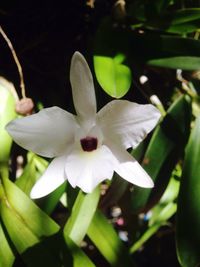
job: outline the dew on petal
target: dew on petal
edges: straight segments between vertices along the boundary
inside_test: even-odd
[[[84,138],[80,140],[82,148],[85,151],[90,152],[97,149],[98,142],[97,138],[93,137],[88,137]]]

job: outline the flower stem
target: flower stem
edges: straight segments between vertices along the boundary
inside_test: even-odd
[[[18,71],[20,79],[20,85],[22,98],[26,98],[25,87],[24,79],[23,74],[22,68],[16,53],[12,44],[10,40],[0,25],[0,32],[2,36],[6,42],[11,52],[15,62],[17,66]]]

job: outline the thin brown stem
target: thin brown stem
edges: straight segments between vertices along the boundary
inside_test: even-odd
[[[20,79],[20,85],[22,98],[26,98],[25,87],[24,81],[22,68],[18,58],[12,44],[10,40],[0,25],[0,32],[2,36],[6,42],[13,56],[15,62],[17,66]]]

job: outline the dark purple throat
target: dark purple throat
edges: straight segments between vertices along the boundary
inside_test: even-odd
[[[90,152],[97,149],[98,142],[97,138],[91,137],[87,137],[85,138],[80,140],[82,148],[85,151]]]

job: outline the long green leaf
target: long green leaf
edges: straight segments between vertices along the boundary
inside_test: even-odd
[[[171,16],[173,16],[173,17],[170,22],[173,25],[181,24],[186,22],[193,21],[199,19],[200,19],[200,8],[187,8],[185,9],[177,10],[173,12]]]
[[[157,205],[151,210],[148,213],[150,217],[148,224],[147,230],[138,238],[131,247],[130,249],[130,253],[133,253],[137,251],[150,237],[158,231],[161,226],[166,225],[167,225],[167,220],[173,215],[174,215],[177,209],[177,204],[175,203],[179,190],[180,181],[177,181],[173,176],[170,180],[168,187],[167,187],[165,192]]]
[[[111,266],[119,267],[123,266],[130,267],[128,266],[133,267],[134,265],[128,251],[111,225],[101,212],[97,210],[94,216],[87,233],[89,237],[101,253],[104,256]]]
[[[42,238],[53,235],[58,232],[59,228],[49,217],[35,206],[35,204],[12,183],[8,179],[4,179],[3,184],[4,188],[1,188],[1,214],[2,220],[11,239],[19,253],[21,254],[24,261],[30,266],[43,266],[45,260],[48,266],[60,266],[60,263],[56,256],[51,253],[54,251],[48,251],[49,248],[40,242]]]
[[[71,215],[64,228],[64,236],[66,237],[70,237],[78,246],[84,237],[90,224],[96,210],[98,203],[100,195],[100,191],[98,187],[90,194],[84,194],[81,190],[79,193],[72,209]]]
[[[200,9],[198,8],[186,8],[188,9],[183,9],[172,11],[174,10],[170,10],[170,12],[166,12],[161,16],[155,17],[155,16],[150,20],[146,20],[143,26],[149,29],[154,30],[158,30],[173,33],[177,33],[181,34],[185,33],[192,32],[199,27],[200,13]]]
[[[177,250],[178,256],[181,266],[186,267],[195,267],[200,265],[200,233],[199,229],[200,225],[200,166],[200,116],[196,121],[195,126],[190,137],[188,145],[186,149],[185,158],[182,177],[181,181],[180,192],[178,200],[177,223]]]
[[[4,179],[4,184],[3,182],[5,193],[6,198],[9,204],[8,207],[13,207],[13,212],[15,212],[26,222],[32,232],[44,237],[55,234],[59,229],[59,226],[52,220],[50,220],[49,216],[45,213],[40,210],[29,197],[26,196],[20,189],[7,179]]]
[[[172,25],[168,27],[168,28],[164,30],[169,33],[174,33],[182,35],[187,35],[185,34],[191,33],[197,31],[200,27],[200,19],[195,21],[189,22],[187,22],[182,24]]]
[[[37,180],[38,179],[38,175],[37,171],[35,167],[34,159],[34,155],[32,153],[31,157],[29,157],[28,163],[26,165],[21,176],[16,180],[16,184],[22,191],[28,195],[29,195],[31,190],[33,186]]]
[[[151,215],[149,221],[149,225],[151,226],[155,224],[161,223],[167,221],[171,216],[171,212],[173,209],[173,205],[176,212],[176,200],[179,192],[180,182],[173,177],[170,180],[170,181],[167,188],[166,188],[165,192],[157,205],[150,211]]]
[[[13,266],[13,264],[15,257],[10,247],[4,232],[2,228],[2,226],[0,223],[0,266],[11,267]]]
[[[69,246],[70,238],[68,238],[67,246],[63,245],[64,241],[63,237],[59,235],[60,227],[54,221],[30,200],[25,193],[24,193],[14,184],[6,178],[1,177],[3,182],[0,188],[0,215],[4,225],[12,242],[26,264],[31,267],[48,265],[54,267],[69,266],[84,267],[79,259],[83,258],[86,263],[90,266],[94,266],[86,255],[74,244],[73,247]],[[67,254],[69,260],[68,265],[64,264],[63,260]],[[70,257],[71,253],[73,257],[73,261]],[[77,264],[72,266],[73,262]]]
[[[154,59],[150,60],[147,62],[149,65],[161,67],[176,69],[189,70],[199,70],[200,68],[200,57],[184,56],[175,56],[177,57],[173,57]]]
[[[199,66],[198,58],[200,57],[200,41],[190,38],[186,38],[174,36],[166,35],[161,35],[154,33],[151,34],[147,32],[148,33],[141,35],[136,34],[138,33],[133,33],[133,38],[134,38],[131,52],[132,56],[132,60],[137,60],[137,62],[141,64],[142,62],[147,64],[156,65],[160,67],[179,68],[190,69],[195,68]],[[174,65],[170,62],[173,58],[177,58],[178,62]],[[192,68],[191,64],[192,60],[195,64]],[[158,62],[161,60],[166,60],[166,62]],[[138,48],[140,49],[140,53],[138,53]],[[169,64],[167,61],[169,57]]]
[[[65,240],[67,244],[70,249],[70,251],[73,257],[73,267],[95,267],[95,266],[84,253],[70,238],[65,235]]]

